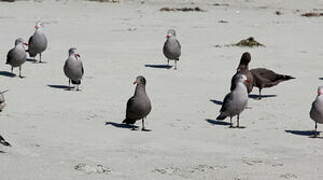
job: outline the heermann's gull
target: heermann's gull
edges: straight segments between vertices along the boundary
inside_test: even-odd
[[[317,91],[317,96],[313,102],[312,105],[310,112],[310,117],[314,122],[315,120],[315,137],[318,133],[317,132],[317,123],[323,124],[323,86],[320,86]]]
[[[5,146],[11,146],[9,142],[7,142],[0,134],[0,144],[4,145]]]
[[[254,83],[253,83],[255,87],[258,87],[259,91],[259,99],[261,99],[261,90],[264,88],[268,88],[276,85],[283,81],[286,81],[291,79],[295,79],[295,78],[289,75],[278,74],[271,70],[263,68],[257,68],[255,69],[251,69],[250,71],[252,74],[254,79]]]
[[[251,72],[249,70],[249,64],[251,60],[251,56],[249,52],[246,52],[242,54],[238,68],[236,73],[232,78],[231,82],[231,86],[230,90],[232,91],[235,87],[236,83],[238,79],[238,74],[243,74],[247,77],[248,83],[246,84],[248,92],[249,94],[252,91],[253,87],[253,76]]]
[[[232,121],[232,117],[236,116],[237,114],[237,127],[239,127],[239,117],[240,113],[244,110],[247,105],[248,99],[248,94],[246,85],[243,83],[248,83],[247,77],[246,76],[242,74],[238,74],[237,76],[238,80],[234,89],[228,94],[224,98],[222,107],[220,110],[220,114],[217,118],[217,120],[223,120],[227,117],[229,116],[230,118],[230,123],[231,123],[230,127],[233,127]]]
[[[181,46],[179,42],[176,37],[176,31],[173,29],[169,29],[171,30],[168,30],[166,38],[167,38],[166,42],[164,44],[163,48],[163,52],[166,58],[167,58],[168,64],[169,66],[169,61],[172,60],[176,61],[175,62],[175,69],[177,69],[177,61],[179,61],[179,57],[181,56]]]
[[[142,130],[145,131],[150,131],[144,127],[144,120],[151,110],[151,102],[149,98],[146,93],[145,87],[146,83],[146,79],[142,76],[138,76],[133,84],[137,84],[134,95],[129,99],[127,103],[126,114],[126,119],[122,122],[128,124],[133,124],[138,120],[142,119]]]
[[[42,30],[43,25],[41,22],[37,22],[35,26],[35,30],[34,34],[30,37],[28,44],[29,44],[28,52],[30,56],[30,57],[34,57],[38,54],[40,55],[40,59],[39,61],[41,64],[42,60],[42,52],[46,50],[48,42],[46,37]]]
[[[69,78],[69,86],[70,88],[70,83],[78,85],[77,86],[77,90],[79,90],[79,85],[81,84],[81,80],[84,73],[84,70],[82,62],[80,59],[80,55],[76,53],[77,48],[70,48],[68,52],[68,57],[66,61],[65,60],[64,69],[63,67],[65,75]]]
[[[9,51],[7,55],[6,64],[12,65],[11,66],[11,72],[13,72],[13,68],[15,67],[19,67],[19,76],[20,78],[24,77],[21,75],[22,64],[26,62],[26,56],[27,58],[26,51],[24,45],[27,45],[22,38],[19,38],[15,40],[15,47],[10,50]]]
[[[3,110],[6,105],[4,95],[3,94],[9,90],[5,90],[5,91],[0,92],[0,112]]]

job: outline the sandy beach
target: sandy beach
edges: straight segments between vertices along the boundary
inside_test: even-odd
[[[119,3],[106,3],[62,0],[58,1],[20,1],[12,3],[0,2],[0,90],[9,90],[5,95],[7,105],[0,115],[0,133],[13,147],[0,147],[0,180],[24,180],[39,179],[44,180],[131,179],[136,180],[169,179],[213,179],[224,180],[295,179],[300,180],[323,179],[323,138],[310,138],[306,133],[314,129],[314,122],[308,117],[311,104],[316,96],[317,87],[323,84],[323,43],[322,39],[323,17],[302,17],[303,12],[323,12],[323,1],[279,0],[232,0],[216,1],[210,0],[182,1],[160,0],[138,1],[126,0]],[[297,79],[282,83],[272,88],[264,89],[262,93],[270,96],[261,100],[249,98],[248,107],[241,115],[240,122],[244,129],[228,128],[228,118],[222,124],[215,120],[221,107],[220,103],[229,91],[231,77],[236,71],[241,54],[247,51],[253,56],[249,68],[264,67],[280,73],[293,75]],[[44,22],[49,45],[43,56],[44,64],[27,62],[22,66],[23,79],[6,76],[11,67],[5,64],[7,52],[13,47],[15,38],[22,37],[27,41],[34,31],[34,25],[37,20]],[[147,92],[152,102],[152,110],[145,123],[152,132],[133,131],[120,123],[125,119],[126,102],[133,94],[135,87],[132,83],[139,74],[147,78]],[[80,91],[68,91],[57,87],[69,85],[62,69],[70,47],[76,47],[81,55],[85,71]],[[182,45],[182,55],[178,64],[178,70],[153,67],[167,63],[162,51],[167,29],[176,29],[178,39]],[[234,43],[251,36],[266,46],[257,48],[221,47],[215,46]],[[199,7],[206,12],[159,12],[162,7]],[[258,95],[255,87],[251,95]],[[323,124],[317,128],[323,131]],[[282,15],[275,15],[278,10]]]

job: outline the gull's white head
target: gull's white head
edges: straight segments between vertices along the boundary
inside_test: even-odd
[[[36,30],[41,28],[44,27],[44,24],[39,21],[37,21],[34,27]]]
[[[242,74],[239,74],[238,78],[238,82],[247,83],[249,83],[249,81],[248,81],[246,76]]]
[[[77,59],[81,58],[79,57],[81,56],[77,53],[77,49],[75,48],[70,48],[68,51],[69,56],[73,56]]]
[[[19,38],[15,40],[15,45],[17,45],[25,42],[23,38]]]
[[[25,45],[23,46],[28,46],[28,43],[25,42],[23,38],[19,38],[15,40],[15,46],[19,45],[20,44]]]
[[[169,29],[171,30],[168,30],[166,37],[167,39],[171,37],[176,37],[176,31],[173,29]]]

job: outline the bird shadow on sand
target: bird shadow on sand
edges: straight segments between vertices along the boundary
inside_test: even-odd
[[[169,69],[173,67],[173,66],[166,64],[145,64],[145,67],[154,68],[165,69]]]
[[[259,99],[259,95],[255,94],[249,94],[249,98],[254,99]],[[277,97],[277,95],[261,95],[261,98],[268,98]]]
[[[323,80],[323,77],[320,77],[317,79],[322,80]]]
[[[321,131],[307,130],[285,130],[286,133],[290,133],[290,134],[302,136],[306,136],[310,138],[323,138],[323,137],[317,137],[320,135]]]
[[[27,58],[26,61],[28,62],[35,63],[39,62],[35,59],[31,58]]]
[[[119,128],[127,129],[134,130],[139,128],[139,126],[134,125],[130,125],[122,123],[110,122],[106,122],[105,125],[109,125]]]
[[[16,77],[16,74],[6,71],[0,71],[0,76],[11,77],[11,78]]]
[[[26,61],[29,62],[30,62],[34,64],[47,64],[47,62],[45,61],[41,61],[41,62],[36,59],[31,58],[27,58]]]
[[[216,125],[229,126],[231,125],[231,123],[223,121],[214,120],[210,119],[205,119],[205,121],[213,125]]]
[[[65,91],[69,91],[73,88],[72,87],[65,85],[58,85],[48,84],[47,86],[51,88],[60,89],[67,90]]]
[[[212,99],[210,99],[210,103],[211,102],[217,105],[222,105],[223,103],[223,102],[218,100]]]

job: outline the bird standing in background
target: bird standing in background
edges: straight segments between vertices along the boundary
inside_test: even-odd
[[[251,69],[250,72],[252,73],[254,82],[253,81],[253,85],[259,89],[259,99],[263,98],[262,97],[261,95],[261,91],[263,88],[267,88],[275,86],[281,82],[293,79],[295,79],[296,78],[289,75],[278,74],[271,70],[263,68],[257,68],[255,69]]]
[[[12,65],[11,66],[11,71],[13,74],[13,68],[15,67],[19,67],[19,77],[22,78],[24,77],[21,75],[22,63],[23,65],[26,61],[26,56],[27,58],[25,47],[23,46],[28,45],[28,44],[24,42],[25,41],[21,38],[19,38],[15,40],[15,47],[10,50],[9,51],[7,55],[6,64]]]
[[[29,44],[28,52],[31,58],[32,57],[36,57],[37,53],[40,56],[39,63],[42,63],[42,52],[44,52],[46,50],[47,46],[48,43],[47,38],[44,33],[42,29],[43,29],[43,25],[41,22],[37,22],[35,26],[35,30],[34,34],[30,37],[28,44]]]
[[[68,57],[66,61],[65,60],[64,69],[63,67],[65,75],[69,78],[69,86],[71,89],[70,85],[71,83],[77,85],[77,90],[79,90],[79,86],[81,83],[82,78],[84,73],[84,70],[82,62],[78,53],[76,53],[77,49],[75,48],[70,48],[68,52]]]
[[[166,37],[167,38],[165,43],[164,44],[163,49],[163,53],[167,59],[168,63],[169,66],[169,60],[174,60],[175,62],[175,69],[177,69],[177,61],[179,61],[179,57],[181,56],[181,46],[179,42],[176,37],[176,31],[173,29],[169,29],[171,30],[168,30]]]
[[[314,122],[315,120],[315,133],[314,137],[316,137],[318,135],[317,130],[317,123],[323,124],[323,86],[320,86],[317,91],[317,96],[312,104],[312,105],[309,115],[310,113],[310,117]]]

